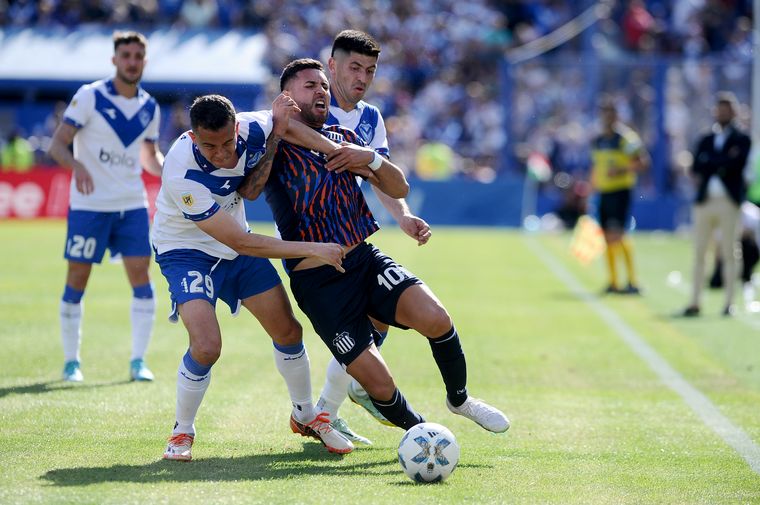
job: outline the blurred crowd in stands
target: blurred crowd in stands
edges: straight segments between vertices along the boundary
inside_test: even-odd
[[[251,29],[265,34],[269,44],[266,56],[274,87],[282,66],[293,57],[311,56],[324,61],[335,33],[349,27],[369,31],[383,44],[378,75],[367,99],[381,108],[386,119],[392,155],[399,164],[427,179],[446,178],[456,175],[489,181],[505,170],[523,171],[527,157],[537,151],[547,158],[556,173],[578,174],[588,168],[588,142],[595,117],[594,103],[599,92],[615,91],[623,118],[639,130],[650,148],[657,140],[653,66],[626,66],[627,59],[642,61],[651,55],[668,56],[675,64],[665,77],[667,92],[665,129],[670,138],[667,164],[676,169],[688,161],[683,154],[709,118],[709,102],[716,85],[747,82],[751,55],[752,0],[622,0],[606,2],[610,14],[584,33],[540,58],[514,65],[509,75],[501,74],[501,61],[511,50],[556,30],[599,2],[583,0],[167,0],[0,0],[0,27],[35,27],[92,25],[148,31],[170,27],[197,29]],[[186,100],[163,108],[162,149],[187,126]],[[65,103],[34,134],[33,149],[42,147]],[[737,64],[720,69],[721,78],[704,79],[714,68],[701,62],[711,55]],[[696,121],[688,119],[694,103],[704,104],[704,120]],[[274,88],[263,94],[256,105],[267,109]],[[742,90],[734,90],[746,103]]]

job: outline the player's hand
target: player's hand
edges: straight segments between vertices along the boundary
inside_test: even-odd
[[[426,244],[432,236],[432,232],[428,223],[422,219],[414,215],[403,215],[399,221],[399,227],[409,236],[417,241],[419,246]]]
[[[290,116],[300,112],[301,110],[286,90],[276,97],[272,104],[273,124],[272,134],[278,137],[282,137],[287,131]]]
[[[311,255],[319,260],[324,264],[333,266],[337,270],[342,273],[345,273],[345,269],[342,266],[342,261],[345,256],[343,247],[338,244],[332,243],[314,243],[315,248]]]
[[[90,195],[94,190],[94,181],[86,168],[81,163],[77,162],[72,166],[73,174],[77,191],[84,195]]]
[[[348,142],[342,142],[340,146],[327,155],[328,162],[326,168],[330,171],[340,173],[347,170],[358,175],[366,177],[372,172],[368,165],[374,158],[374,149],[364,147]]]

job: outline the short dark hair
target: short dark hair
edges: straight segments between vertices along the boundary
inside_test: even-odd
[[[729,105],[732,109],[736,111],[739,106],[739,102],[736,96],[733,92],[727,91],[720,91],[716,93],[716,104],[724,104]]]
[[[137,43],[143,46],[144,49],[147,49],[147,38],[141,33],[134,31],[117,31],[113,33],[114,53],[118,47],[123,44]]]
[[[191,128],[195,131],[200,128],[212,131],[219,131],[230,123],[236,121],[236,112],[234,107],[229,99],[220,95],[212,94],[198,97],[195,99],[190,107],[190,118]]]
[[[372,36],[365,32],[357,30],[343,30],[335,37],[331,52],[331,56],[335,55],[336,50],[341,50],[348,53],[353,52],[368,56],[378,57],[381,51],[380,45]]]
[[[280,90],[283,91],[288,82],[300,71],[306,69],[316,69],[320,71],[324,71],[324,67],[321,62],[310,58],[300,58],[292,61],[285,66],[280,78]]]

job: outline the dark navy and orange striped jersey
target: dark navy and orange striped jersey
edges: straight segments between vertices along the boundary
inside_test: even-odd
[[[379,228],[365,200],[355,175],[347,170],[339,174],[326,170],[327,159],[325,155],[281,140],[277,150],[265,189],[266,200],[271,209],[279,231],[284,240],[307,242],[333,242],[348,246],[362,242]],[[323,126],[319,132],[337,143],[345,141],[363,146],[367,145],[353,131],[338,125]],[[300,260],[286,260],[286,268],[293,268]]]

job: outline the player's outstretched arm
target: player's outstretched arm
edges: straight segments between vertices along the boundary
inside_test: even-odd
[[[78,130],[75,126],[67,123],[61,123],[56,130],[53,136],[51,144],[48,150],[48,155],[56,161],[59,165],[72,168],[77,190],[83,194],[90,194],[94,189],[94,181],[85,166],[74,158],[69,148]]]
[[[145,170],[153,175],[160,177],[162,173],[162,169],[164,157],[158,148],[157,143],[158,142],[147,140],[142,143],[140,154],[141,164],[144,169]]]
[[[347,142],[343,142],[338,148],[327,154],[328,160],[327,169],[338,173],[347,170],[366,179],[386,194],[392,198],[403,198],[408,194],[409,186],[401,169],[397,166],[370,148]],[[361,156],[363,166],[357,161]]]
[[[334,243],[322,243],[286,241],[254,233],[247,233],[227,212],[219,211],[208,219],[195,222],[198,227],[216,240],[228,246],[239,254],[244,255],[272,258],[295,258],[312,257],[318,259],[322,264],[331,265],[343,274],[342,260],[344,256],[343,248],[339,245]]]
[[[421,218],[413,214],[409,208],[405,199],[402,198],[398,199],[392,198],[381,191],[378,187],[373,185],[373,189],[377,197],[385,208],[389,211],[400,227],[406,234],[417,241],[419,246],[426,244],[429,240],[432,234],[429,224]]]

